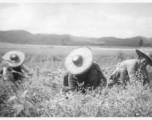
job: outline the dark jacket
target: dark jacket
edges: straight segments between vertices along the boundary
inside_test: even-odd
[[[86,71],[86,72],[79,75],[74,75],[69,73],[68,78],[68,84],[69,88],[73,89],[80,86],[85,88],[88,87],[96,87],[100,85],[100,83],[104,84],[106,87],[107,81],[98,64],[97,63],[93,63],[93,64],[90,69]]]

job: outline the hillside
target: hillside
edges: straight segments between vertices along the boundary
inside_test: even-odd
[[[73,45],[82,46],[86,45],[95,46],[152,46],[152,38],[147,38],[140,36],[135,37],[131,38],[126,38],[124,39],[112,37],[103,37],[99,38],[89,37],[78,37],[70,35],[65,35],[47,34],[32,34],[29,32],[22,30],[13,30],[9,31],[0,31],[0,42],[5,43],[11,43],[28,44],[45,45],[66,45],[75,46]]]

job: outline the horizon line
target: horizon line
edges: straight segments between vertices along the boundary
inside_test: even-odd
[[[139,35],[131,37],[124,37],[126,38],[112,36],[106,36],[100,37],[86,36],[78,36],[69,34],[65,34],[51,33],[34,33],[27,31],[29,30],[17,29],[14,29],[10,30],[0,30],[0,31],[4,32],[13,31],[24,31],[34,35],[39,34],[43,34],[50,35],[48,34],[55,35],[67,35],[76,37],[80,37],[91,38],[109,38],[107,37],[111,38],[110,37],[121,39],[126,39],[130,38],[141,37],[149,39],[152,38],[152,37],[147,37]]]

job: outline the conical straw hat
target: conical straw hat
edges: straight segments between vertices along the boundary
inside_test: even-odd
[[[149,60],[149,65],[152,66],[152,52],[149,52],[145,53],[137,49],[136,50],[136,54],[137,52],[138,56],[142,56]]]
[[[11,51],[7,52],[7,53],[3,55],[2,59],[7,61],[10,67],[17,67],[23,64],[25,60],[25,54],[19,51]],[[14,60],[12,59],[14,56]]]
[[[76,74],[75,75],[84,73],[86,71],[92,66],[93,62],[93,56],[91,48],[85,47],[82,47],[78,48],[74,50],[66,57],[65,62],[65,64],[64,62],[66,68],[68,71],[69,72],[72,74]]]

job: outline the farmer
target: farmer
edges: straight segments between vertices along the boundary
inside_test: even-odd
[[[143,84],[144,86],[147,82],[149,84],[150,82],[146,68],[147,64],[148,65],[152,66],[152,53],[148,52],[149,53],[145,53],[141,51],[136,49],[136,52],[138,56],[138,59],[134,59],[126,60],[122,62],[117,65],[116,69],[111,76],[110,79],[112,79],[112,82],[107,86],[111,87],[115,84],[123,84],[125,86],[127,81],[129,78],[129,82],[131,83],[135,81],[136,79],[137,81],[137,73],[140,72],[140,73],[143,77]],[[128,79],[127,78],[128,76]]]
[[[14,81],[22,80],[22,78],[26,78],[25,77],[23,73],[23,71],[27,73],[30,76],[32,76],[32,72],[31,71],[28,67],[23,64],[25,60],[25,54],[19,51],[11,51],[9,52],[8,52],[2,56],[2,60],[4,61],[2,61],[0,73],[1,73],[5,81],[6,80],[10,80],[16,82]]]
[[[67,72],[64,76],[63,86],[62,92],[66,92],[72,90],[70,91],[79,90],[80,87],[83,93],[84,91],[85,93],[85,88],[89,87],[93,89],[94,89],[101,84],[106,87],[107,81],[105,77],[101,71],[101,70],[98,64],[93,61],[93,57],[92,50],[90,48],[86,47],[81,47],[72,51],[66,58],[64,63],[67,70]]]

